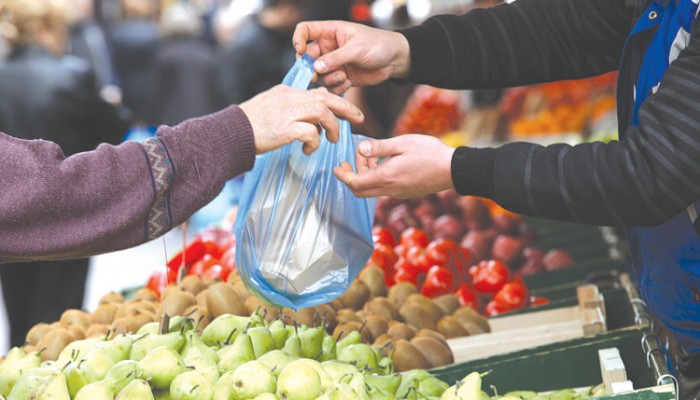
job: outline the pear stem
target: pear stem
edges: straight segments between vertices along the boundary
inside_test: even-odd
[[[229,345],[230,343],[230,341],[234,333],[236,332],[237,328],[234,328],[231,332],[227,338],[224,342],[224,345]]]

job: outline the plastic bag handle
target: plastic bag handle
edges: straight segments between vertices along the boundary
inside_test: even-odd
[[[298,58],[294,64],[287,73],[284,78],[282,84],[298,89],[307,89],[313,79],[314,71],[313,67],[314,59],[305,53],[302,57]]]

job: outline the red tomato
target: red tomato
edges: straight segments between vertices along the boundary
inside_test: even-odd
[[[432,298],[439,295],[451,293],[453,291],[454,281],[454,276],[452,272],[445,267],[435,265],[430,268],[428,272],[424,283],[421,289],[421,294],[427,297]]]
[[[413,270],[410,266],[406,268],[400,268],[402,267],[397,268],[395,273],[393,277],[394,282],[397,283],[404,282],[408,282],[413,283],[417,288],[418,284],[418,275],[415,270]]]
[[[378,267],[387,274],[388,273],[390,274],[393,270],[394,265],[398,260],[399,257],[396,255],[391,247],[381,243],[376,244],[373,252],[368,261],[366,265],[373,265]]]
[[[436,239],[428,244],[425,250],[427,260],[432,265],[441,265],[446,266],[455,261],[456,250],[457,246],[451,246],[455,243],[448,239]]]
[[[548,298],[536,296],[530,296],[529,300],[531,305],[534,307],[537,306],[541,306],[546,305],[550,303],[550,301]]]
[[[420,229],[414,227],[410,227],[402,232],[400,239],[400,244],[407,248],[414,246],[424,248],[428,245],[429,241],[428,237],[426,232]]]
[[[220,263],[219,259],[215,258],[209,254],[205,254],[200,260],[196,262],[190,267],[188,271],[188,275],[196,275],[203,276],[204,272],[208,269],[214,265],[219,265]]]
[[[523,287],[525,286],[515,282],[506,283],[493,297],[493,301],[505,304],[512,309],[518,309],[524,307],[527,299],[527,290]]]
[[[208,268],[202,273],[201,277],[204,282],[211,282],[217,279],[225,282],[227,278],[231,271],[231,270],[219,264],[214,264]]]
[[[159,298],[160,298],[162,292],[168,283],[166,273],[162,268],[158,268],[160,269],[154,271],[149,278],[145,286],[145,287],[150,289],[156,293]]]
[[[204,243],[201,238],[196,238],[186,246],[185,249],[177,253],[169,260],[167,264],[169,268],[177,270],[183,263],[183,253],[185,258],[184,262],[184,266],[188,266],[203,257],[206,252],[206,248]]]
[[[510,273],[508,267],[502,262],[494,260],[484,260],[478,264],[477,268],[473,276],[473,282],[476,290],[483,293],[496,293],[505,285],[509,278]]]
[[[498,302],[491,300],[485,308],[485,316],[490,317],[495,316],[512,310],[508,305]]]
[[[223,250],[216,241],[210,238],[202,238],[202,242],[205,248],[205,254],[211,255],[213,257],[217,259],[221,258],[223,254]]]
[[[230,270],[237,270],[236,257],[236,248],[234,245],[224,252],[220,259],[220,264]]]
[[[424,249],[417,246],[413,246],[408,249],[406,253],[405,258],[408,263],[415,268],[421,273],[427,273],[429,268],[434,264],[429,264]]]
[[[376,247],[378,243],[384,244],[390,247],[394,247],[396,245],[396,241],[392,233],[386,228],[378,226],[375,226],[372,231],[373,241]]]
[[[478,310],[479,304],[479,299],[473,287],[467,283],[464,282],[459,285],[459,288],[454,292],[458,297],[461,306],[463,307],[467,306],[471,307],[476,310]]]

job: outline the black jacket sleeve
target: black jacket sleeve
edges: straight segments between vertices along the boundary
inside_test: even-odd
[[[484,9],[477,9],[462,15],[443,15],[431,18],[420,26],[401,31],[409,40],[411,55],[411,70],[408,81],[459,89],[496,88],[594,76],[617,68],[624,43],[632,23],[632,9],[624,5],[626,0],[520,0],[515,2]]]
[[[496,149],[459,148],[453,158],[453,180],[460,193],[491,197],[505,207],[520,213],[570,221],[601,225],[642,226],[654,226],[666,221],[700,198],[700,70],[700,29],[696,29],[687,46],[666,72],[655,94],[649,96],[639,110],[639,126],[631,126],[621,135],[624,139],[604,144],[599,142],[570,146],[561,144],[545,147],[527,143],[511,143]]]

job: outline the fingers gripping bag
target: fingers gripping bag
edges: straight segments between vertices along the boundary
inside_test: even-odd
[[[238,213],[234,226],[236,238],[236,260],[240,275],[249,290],[268,303],[296,309],[327,303],[344,293],[368,260],[373,250],[372,229],[376,200],[357,198],[333,173],[333,169],[345,160],[355,167],[355,144],[348,121],[340,120],[340,138],[337,144],[329,142],[323,132],[319,149],[308,156],[302,152],[302,142],[296,141],[258,157],[253,170],[245,175]],[[307,89],[313,75],[313,59],[305,55],[298,60],[284,79],[284,84],[301,89]]]

